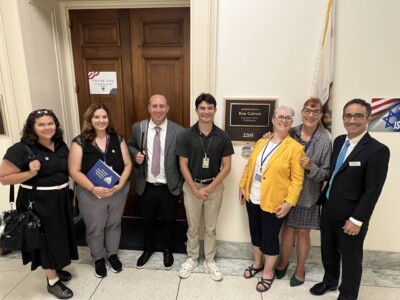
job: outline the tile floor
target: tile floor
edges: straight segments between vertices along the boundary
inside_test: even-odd
[[[108,276],[102,280],[95,277],[88,248],[79,247],[80,260],[73,263],[65,269],[73,274],[73,279],[66,284],[74,291],[74,299],[108,299],[169,300],[216,299],[220,300],[285,299],[313,299],[330,300],[337,299],[338,292],[331,292],[320,297],[312,296],[308,290],[317,282],[321,280],[323,272],[319,257],[319,248],[312,249],[307,265],[306,281],[304,285],[292,289],[289,285],[289,279],[293,272],[293,265],[289,266],[288,273],[284,279],[274,281],[270,291],[260,294],[255,289],[258,278],[244,279],[242,275],[244,268],[250,264],[250,260],[220,258],[216,260],[224,275],[223,282],[216,282],[205,272],[201,262],[189,278],[181,280],[178,276],[178,271],[181,263],[185,262],[186,256],[182,254],[175,254],[175,263],[172,269],[167,271],[162,268],[162,254],[158,253],[152,257],[145,270],[136,269],[136,260],[141,255],[141,251],[120,250],[119,255],[124,266],[124,270],[120,273],[116,274],[109,271]],[[19,253],[13,253],[7,256],[0,256],[0,299],[10,300],[29,299],[56,299],[46,291],[46,283],[41,270],[30,272],[30,266],[22,266]],[[369,266],[364,268],[364,274],[359,299],[373,299],[396,300],[400,299],[400,264],[397,259],[398,255],[391,253],[386,253],[379,255],[366,255],[365,262]],[[395,257],[395,264],[389,261]]]

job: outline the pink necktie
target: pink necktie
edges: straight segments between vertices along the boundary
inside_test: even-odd
[[[156,133],[153,143],[153,148],[152,161],[151,170],[152,174],[156,177],[160,172],[160,132],[161,128],[157,126],[155,127]]]

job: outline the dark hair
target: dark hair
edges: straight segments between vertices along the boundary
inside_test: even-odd
[[[106,132],[110,134],[116,133],[109,109],[102,103],[93,103],[93,104],[89,106],[84,115],[84,119],[82,129],[82,134],[85,140],[93,141],[96,137],[96,132],[92,125],[91,121],[96,111],[100,109],[104,109],[106,112],[108,117],[109,123],[106,129]]]
[[[204,101],[208,103],[209,104],[214,105],[215,108],[217,105],[215,98],[210,94],[208,93],[202,93],[197,97],[195,101],[195,105],[196,109],[197,109],[200,103]]]
[[[21,135],[22,135],[21,140],[27,144],[32,145],[37,144],[38,140],[38,137],[35,131],[34,125],[37,119],[43,116],[51,116],[53,119],[56,126],[56,130],[55,133],[51,139],[54,142],[63,141],[63,131],[61,127],[58,119],[52,110],[48,109],[37,109],[39,110],[32,111],[29,115],[25,122]]]
[[[343,109],[343,113],[344,113],[347,107],[353,104],[357,104],[365,107],[367,111],[368,116],[371,115],[371,110],[372,112],[371,105],[372,104],[367,103],[365,100],[361,99],[353,99],[349,101],[345,104],[345,105]]]
[[[308,105],[313,108],[318,106],[319,105],[322,112],[323,105],[320,99],[318,98],[314,98],[312,97],[305,101],[304,105],[303,103],[303,108],[304,108]]]

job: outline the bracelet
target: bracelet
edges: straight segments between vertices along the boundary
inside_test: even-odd
[[[95,187],[95,184],[90,191],[92,193]]]

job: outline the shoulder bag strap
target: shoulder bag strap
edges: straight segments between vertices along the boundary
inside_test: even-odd
[[[11,208],[12,211],[14,208],[14,200],[15,202],[14,193],[14,185],[10,185],[9,197],[9,201]]]
[[[33,186],[32,188],[32,192],[30,195],[29,204],[28,209],[32,209],[35,202],[37,187],[38,186]],[[29,162],[30,161],[37,159],[36,155],[37,151],[36,154],[29,145],[24,143],[26,149],[28,153]]]
[[[142,120],[140,124],[141,132],[140,150],[140,151],[143,155],[143,151],[146,149],[147,139],[147,134],[149,121],[147,118],[146,120]],[[143,177],[146,178],[146,171],[145,169],[146,165],[144,162],[143,167]]]
[[[147,137],[148,124],[149,122],[147,118],[146,120],[142,120],[140,124],[141,133],[140,148],[141,149],[139,149],[142,154],[146,147]]]

